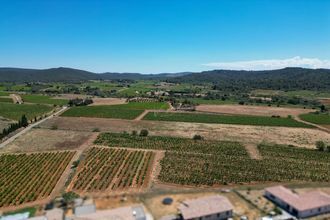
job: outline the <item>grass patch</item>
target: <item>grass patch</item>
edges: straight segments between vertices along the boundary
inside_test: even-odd
[[[28,207],[26,208],[20,209],[13,211],[9,212],[5,212],[4,215],[5,216],[9,215],[13,215],[27,212],[29,213],[29,217],[34,217],[37,210],[36,207]]]
[[[168,103],[158,102],[143,103],[139,102],[131,102],[127,104],[117,105],[92,106],[86,106],[74,107],[63,113],[62,116],[77,117],[89,117],[108,118],[131,119],[133,119],[140,115],[144,110],[149,109],[164,109],[168,108]]]
[[[170,121],[185,122],[209,123],[230,124],[250,125],[265,126],[273,126],[296,127],[300,127],[311,128],[314,127],[294,120],[290,118],[275,118],[263,116],[247,116],[239,115],[235,116],[227,115],[205,114],[181,113],[174,113],[160,112],[156,113],[150,112],[144,118],[144,120]]]
[[[328,113],[309,113],[307,114],[303,114],[299,116],[302,120],[313,123],[318,124],[323,124],[330,125],[330,114]]]
[[[19,120],[24,113],[28,119],[29,120],[42,115],[52,110],[52,107],[46,105],[36,104],[24,104],[18,105],[20,104],[6,103],[0,102],[0,116],[10,119],[15,120]]]
[[[22,98],[24,102],[32,103],[43,104],[61,105],[65,105],[68,104],[68,100],[62,99],[54,99],[53,97],[42,95],[21,95]]]

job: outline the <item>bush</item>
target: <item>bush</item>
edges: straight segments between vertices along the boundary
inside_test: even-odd
[[[137,131],[135,130],[133,130],[132,133],[133,136],[136,136],[137,135]]]
[[[79,198],[79,195],[74,192],[70,191],[71,192],[66,192],[62,194],[62,196],[64,200],[66,203],[70,203],[74,201],[74,199]]]
[[[322,141],[317,141],[316,144],[316,148],[320,151],[324,151],[326,146],[324,142]]]
[[[194,135],[193,138],[193,140],[203,140],[204,138],[200,135]]]
[[[140,136],[144,137],[148,136],[149,132],[147,131],[149,130],[143,129],[140,131]]]
[[[94,132],[100,132],[100,129],[99,128],[95,128],[91,131]]]

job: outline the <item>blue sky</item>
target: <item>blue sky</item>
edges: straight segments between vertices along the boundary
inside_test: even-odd
[[[99,72],[111,71],[152,73],[208,70],[218,68],[241,69],[264,69],[279,68],[283,66],[330,67],[330,0],[240,0],[138,0],[134,1],[116,0],[112,1],[90,0],[52,0],[20,0],[0,0],[0,66],[36,68],[46,68],[64,66]]]

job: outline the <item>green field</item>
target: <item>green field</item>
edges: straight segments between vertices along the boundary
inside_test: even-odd
[[[161,171],[158,178],[163,182],[170,183],[200,186],[198,185],[236,184],[262,182],[313,181],[311,182],[326,182],[330,181],[330,157],[328,153],[309,149],[276,145],[263,145],[257,146],[262,157],[260,160],[251,159],[244,147],[239,143],[233,142],[202,140],[195,141],[191,139],[174,137],[161,137],[157,136],[141,137],[127,134],[101,133],[94,143],[111,147],[118,147],[144,149],[165,150],[165,156],[161,161]]]
[[[88,106],[74,107],[63,113],[62,116],[77,117],[89,117],[108,118],[129,119],[133,119],[140,115],[144,110],[149,109],[164,109],[168,108],[168,103],[158,102],[143,103],[139,102],[131,102],[127,104],[117,105],[112,105],[92,106]]]
[[[34,117],[40,116],[52,110],[52,107],[46,105],[36,104],[24,104],[18,105],[20,104],[4,103],[0,103],[0,116],[10,119],[15,120],[19,120],[24,113],[29,120],[34,119]]]
[[[330,125],[330,114],[328,113],[320,113],[318,114],[314,113],[310,113],[308,114],[304,114],[299,116],[302,120],[313,123],[318,124],[323,124]]]
[[[9,93],[1,91],[0,92],[0,96],[8,96],[9,94]]]
[[[195,104],[199,104],[216,105],[232,104],[236,104],[239,102],[234,100],[228,99],[230,100],[224,100],[224,101],[220,99],[211,99],[195,98],[188,98],[186,99],[177,99],[182,102],[186,100],[191,102]]]
[[[265,126],[274,126],[295,127],[299,127],[312,128],[312,126],[296,121],[290,118],[276,118],[261,116],[250,116],[236,115],[238,116],[230,115],[203,114],[185,113],[172,113],[162,112],[154,113],[150,112],[142,119],[147,120],[167,121],[188,122],[207,123],[230,124],[250,125]]]
[[[8,98],[6,97],[0,97],[0,102],[13,103],[13,99],[9,97]]]
[[[32,103],[43,104],[61,105],[65,105],[68,104],[68,100],[62,99],[54,99],[53,97],[42,95],[21,95],[22,98],[24,102]]]

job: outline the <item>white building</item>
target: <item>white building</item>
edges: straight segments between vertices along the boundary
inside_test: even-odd
[[[314,191],[301,194],[295,193],[289,189],[282,186],[277,186],[273,187],[265,188],[265,196],[279,206],[286,210],[293,215],[299,218],[305,218],[322,214],[330,212],[330,195],[320,191]]]
[[[233,211],[233,207],[229,200],[225,197],[218,195],[213,196],[203,197],[198,199],[186,200],[180,204],[179,209],[180,213],[185,220],[192,220],[196,219],[201,220],[207,219],[208,220],[220,220],[227,219],[232,217]]]

